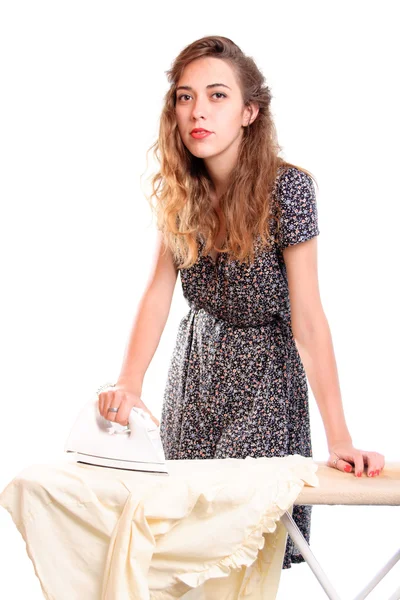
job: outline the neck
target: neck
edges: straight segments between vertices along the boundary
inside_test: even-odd
[[[213,192],[218,199],[227,189],[232,171],[236,165],[239,147],[242,135],[242,131],[240,130],[239,134],[231,144],[222,152],[209,158],[205,158],[204,161],[205,165],[213,185]]]

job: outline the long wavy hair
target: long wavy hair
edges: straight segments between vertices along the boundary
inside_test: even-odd
[[[254,262],[254,237],[259,236],[263,248],[271,248],[271,219],[279,230],[279,203],[273,202],[275,183],[279,170],[296,167],[314,179],[310,172],[284,160],[277,154],[282,150],[277,141],[277,135],[270,108],[272,95],[263,75],[251,57],[246,56],[234,42],[223,36],[207,36],[193,42],[182,50],[166,73],[170,86],[165,96],[160,121],[158,140],[148,149],[146,156],[152,149],[160,169],[151,178],[151,196],[145,195],[157,218],[157,229],[162,231],[165,247],[171,249],[177,268],[190,268],[199,258],[198,235],[202,237],[205,244],[202,253],[207,255],[213,247],[219,252],[227,252],[239,262]],[[193,60],[210,56],[226,61],[234,72],[241,90],[244,106],[254,101],[260,108],[254,121],[244,129],[235,166],[230,175],[229,182],[224,194],[219,197],[219,205],[226,222],[226,240],[224,248],[216,248],[215,243],[220,227],[219,217],[210,200],[212,183],[202,159],[192,155],[183,143],[178,129],[175,111],[177,83],[185,67]]]

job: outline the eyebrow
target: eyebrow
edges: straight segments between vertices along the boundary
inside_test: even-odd
[[[232,89],[228,86],[222,83],[214,83],[206,86],[207,90],[208,89],[216,87],[223,87],[227,88],[231,90]],[[176,92],[177,91],[181,89],[186,90],[193,91],[193,88],[190,86],[184,85],[176,88]]]

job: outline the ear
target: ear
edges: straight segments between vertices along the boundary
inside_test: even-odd
[[[258,114],[259,110],[259,106],[257,103],[253,102],[249,102],[245,107],[243,117],[243,126],[247,126],[254,122]]]

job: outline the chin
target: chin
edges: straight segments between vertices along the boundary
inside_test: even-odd
[[[211,158],[217,153],[213,152],[204,150],[203,152],[201,151],[193,151],[193,150],[189,148],[190,153],[194,156],[200,159],[206,159]]]
[[[199,146],[195,148],[193,144],[189,144],[191,145],[186,145],[187,148],[193,156],[204,159],[205,158],[211,158],[216,155],[220,153],[220,150],[215,150],[217,149],[208,147],[203,147]]]

